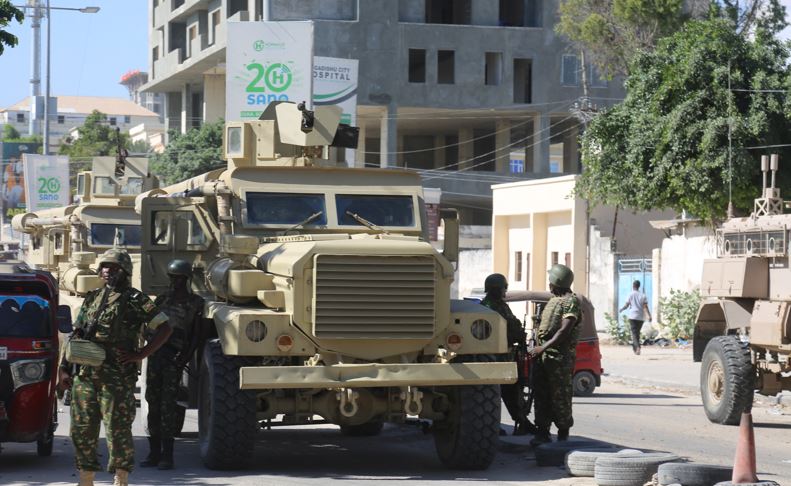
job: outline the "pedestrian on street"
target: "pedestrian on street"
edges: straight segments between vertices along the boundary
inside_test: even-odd
[[[641,282],[636,279],[633,283],[633,290],[623,307],[618,312],[622,312],[628,308],[626,315],[629,321],[632,339],[632,345],[634,354],[641,355],[641,344],[640,335],[644,320],[644,310],[648,317],[648,322],[652,321],[650,310],[647,303],[646,295],[640,291]]]
[[[177,421],[177,396],[184,367],[189,363],[199,343],[204,302],[202,298],[191,292],[192,266],[188,261],[177,259],[170,262],[167,269],[170,280],[170,290],[155,300],[158,310],[168,315],[168,322],[173,331],[166,343],[148,359],[146,375],[146,389],[145,398],[148,404],[147,426],[149,435],[150,452],[140,465],[144,467],[158,467],[161,471],[174,468],[173,451],[174,439],[181,421]]]
[[[507,360],[519,362],[516,358],[520,346],[525,346],[526,336],[521,322],[515,317],[510,308],[504,300],[508,286],[506,277],[498,273],[488,275],[485,281],[485,289],[486,295],[481,304],[497,312],[506,320],[506,330],[509,352]],[[530,410],[525,410],[523,397],[524,393],[524,384],[519,382],[509,385],[500,385],[502,399],[515,425],[513,435],[524,435],[534,430],[533,424],[529,421],[528,417]]]
[[[153,302],[144,294],[129,284],[133,269],[130,256],[125,250],[115,248],[106,251],[98,260],[99,275],[105,284],[103,288],[90,292],[86,297],[75,320],[73,337],[88,340],[102,348],[105,353],[104,361],[98,366],[81,365],[78,372],[73,373],[72,366],[64,359],[60,366],[58,387],[62,390],[71,386],[71,422],[70,435],[74,446],[76,464],[79,474],[79,486],[93,486],[95,472],[101,470],[97,455],[100,424],[104,423],[109,454],[107,470],[115,475],[113,485],[124,486],[128,485],[128,475],[134,467],[134,449],[132,425],[136,412],[134,390],[138,374],[138,363],[156,351],[169,337],[171,329],[167,322],[167,316],[159,312]],[[145,347],[139,348],[140,337],[145,327],[155,330],[155,336]]]
[[[538,345],[530,350],[535,368],[533,387],[535,406],[536,435],[530,442],[534,446],[551,441],[550,430],[553,421],[557,428],[557,441],[564,441],[568,439],[570,429],[573,425],[572,406],[573,389],[572,384],[580,322],[582,315],[577,297],[570,288],[575,276],[570,268],[561,264],[556,264],[549,271],[549,287],[553,296],[547,303],[543,310],[537,335]]]

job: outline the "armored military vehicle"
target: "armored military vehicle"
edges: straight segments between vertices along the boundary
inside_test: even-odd
[[[772,396],[784,390],[791,390],[791,273],[789,266],[791,215],[783,212],[787,203],[782,200],[779,189],[775,185],[775,176],[778,166],[778,157],[772,154],[771,163],[767,156],[762,157],[763,185],[762,197],[755,199],[753,214],[748,217],[728,219],[716,232],[717,258],[704,261],[701,293],[704,299],[699,308],[694,332],[693,351],[695,361],[702,361],[701,376],[701,393],[706,414],[713,423],[738,424],[742,411],[751,407],[754,392]],[[767,185],[767,174],[771,170],[771,184]]]
[[[271,103],[258,121],[226,123],[224,141],[227,167],[164,189],[151,191],[138,199],[143,225],[142,290],[152,295],[167,289],[166,265],[174,256],[193,262],[195,290],[206,298],[205,316],[211,319],[216,337],[207,341],[201,355],[199,398],[199,440],[202,459],[209,468],[227,469],[244,466],[252,458],[258,431],[263,427],[327,422],[339,425],[342,433],[353,435],[378,435],[386,422],[403,422],[410,416],[430,421],[440,461],[452,468],[485,469],[496,454],[500,417],[499,384],[516,382],[516,364],[496,361],[496,355],[506,353],[505,323],[498,314],[475,303],[449,299],[458,245],[458,219],[455,212],[445,214],[444,253],[437,252],[428,240],[426,214],[420,176],[405,170],[353,169],[325,159],[328,148],[356,146],[356,129],[341,124],[338,107],[321,106],[312,112],[292,103]]]
[[[86,293],[102,285],[99,279],[91,267],[99,254],[114,246],[126,248],[132,257],[136,270],[133,276],[133,285],[138,288],[140,284],[139,260],[142,230],[139,216],[134,209],[135,196],[158,186],[157,178],[148,173],[148,160],[144,158],[126,158],[120,167],[115,157],[95,157],[92,164],[92,170],[78,173],[76,203],[67,206],[16,215],[12,220],[12,228],[29,235],[25,258],[26,262],[35,268],[51,272],[58,280],[61,293],[61,303],[70,306],[74,318]]]

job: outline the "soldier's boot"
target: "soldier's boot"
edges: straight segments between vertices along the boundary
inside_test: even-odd
[[[169,470],[174,468],[173,454],[174,442],[174,438],[164,439],[162,442],[162,454],[158,466],[158,470]]]
[[[160,461],[161,457],[161,442],[160,437],[156,436],[150,436],[148,438],[150,449],[150,451],[148,455],[140,464],[141,467],[157,467]]]
[[[558,429],[557,436],[557,440],[560,441],[567,441],[568,439],[570,430],[568,428],[564,429]]]
[[[515,436],[520,436],[529,434],[534,435],[538,434],[538,429],[528,418],[523,418],[516,422],[514,427],[513,434]]]
[[[128,479],[129,471],[121,469],[116,469],[114,479],[113,486],[129,486]]]
[[[539,445],[551,442],[551,438],[548,429],[538,429],[533,439],[531,439],[530,444],[533,447],[539,446]]]
[[[78,486],[94,486],[94,482],[95,472],[91,471],[79,470]]]

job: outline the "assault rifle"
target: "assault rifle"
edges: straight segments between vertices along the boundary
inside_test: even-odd
[[[124,177],[125,173],[126,159],[128,156],[128,151],[123,147],[121,139],[120,128],[116,126],[116,160],[114,173],[115,177],[119,179]]]

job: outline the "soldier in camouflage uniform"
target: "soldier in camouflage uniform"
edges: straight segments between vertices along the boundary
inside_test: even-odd
[[[98,265],[100,275],[106,286],[88,294],[74,323],[76,337],[89,340],[103,347],[107,356],[101,366],[80,366],[76,375],[72,377],[72,366],[64,360],[60,365],[59,388],[71,387],[71,436],[74,446],[80,486],[92,486],[95,472],[101,470],[97,455],[100,424],[104,423],[109,453],[107,471],[115,473],[114,485],[128,485],[128,475],[134,464],[134,447],[132,435],[132,423],[136,412],[134,390],[138,372],[137,364],[154,352],[166,341],[171,332],[166,315],[159,312],[154,304],[146,295],[130,286],[129,281],[132,271],[132,262],[126,250],[110,249],[99,258]],[[139,349],[140,336],[145,327],[156,330],[156,336],[145,347]]]
[[[506,332],[510,350],[507,359],[511,361],[516,359],[517,349],[520,343],[525,343],[526,336],[521,322],[515,317],[510,308],[504,300],[508,286],[506,277],[498,273],[488,275],[485,281],[485,289],[486,295],[481,304],[499,313],[506,321],[507,327]],[[515,425],[513,435],[524,435],[534,430],[534,426],[528,419],[529,412],[523,404],[524,384],[519,382],[509,385],[500,385],[502,399]]]
[[[173,332],[167,342],[148,359],[146,377],[147,387],[145,397],[148,403],[148,424],[150,452],[147,458],[141,462],[141,467],[157,467],[161,470],[173,469],[173,440],[180,422],[177,419],[177,397],[183,369],[187,365],[199,343],[201,333],[200,325],[204,304],[203,299],[191,292],[192,265],[184,260],[173,260],[168,267],[167,272],[170,277],[170,291],[157,297],[155,303],[160,311],[168,315]]]
[[[558,429],[557,437],[560,442],[568,439],[570,429],[573,425],[572,408],[572,381],[579,330],[578,324],[582,316],[577,297],[570,289],[574,276],[570,268],[564,265],[556,264],[549,271],[550,290],[553,295],[542,311],[540,325],[537,333],[538,345],[530,351],[535,366],[534,384],[536,425],[538,432],[530,444],[534,445],[550,442],[550,426],[554,422]]]

